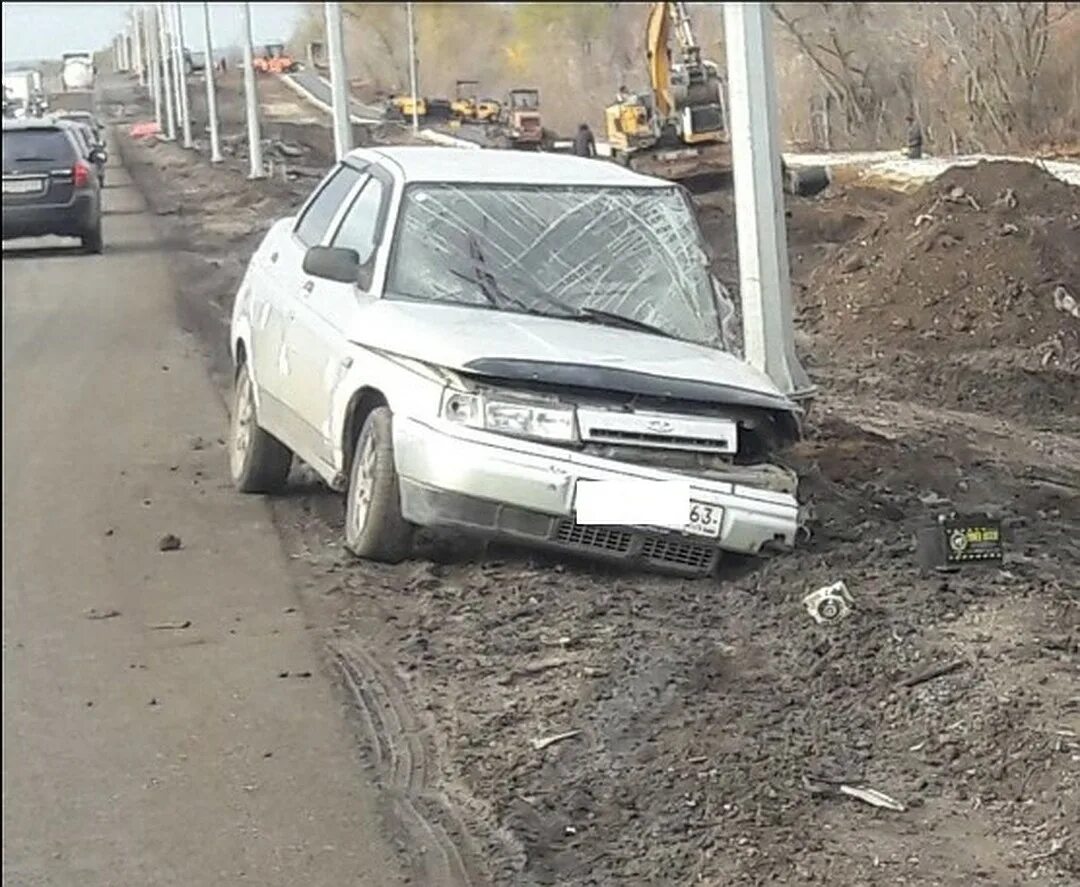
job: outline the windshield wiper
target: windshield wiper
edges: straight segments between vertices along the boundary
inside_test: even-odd
[[[680,337],[670,332],[645,322],[617,313],[589,307],[583,307],[574,314],[567,317],[569,319],[576,319],[593,322],[600,324],[626,328],[674,339],[679,339]]]
[[[25,162],[55,162],[57,158],[40,156],[22,156],[14,158],[14,162],[18,163]]]

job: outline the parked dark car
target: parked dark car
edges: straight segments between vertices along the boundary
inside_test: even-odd
[[[100,253],[103,249],[100,182],[94,167],[96,157],[86,157],[72,126],[45,119],[5,120],[3,124],[2,177],[3,204],[2,209],[3,239],[54,235],[80,238],[84,248],[93,253]]]
[[[105,181],[105,171],[107,159],[107,153],[105,147],[91,126],[77,118],[69,117],[63,117],[58,120],[61,126],[69,127],[74,133],[85,158],[94,165],[101,186],[104,187]]]
[[[53,116],[58,119],[69,120],[75,122],[81,123],[90,127],[94,134],[95,142],[98,146],[104,147],[104,134],[102,125],[90,111],[69,110],[57,112]]]

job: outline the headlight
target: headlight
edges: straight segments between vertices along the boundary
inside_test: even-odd
[[[574,408],[487,397],[483,395],[458,392],[447,389],[444,394],[441,413],[444,419],[461,425],[513,436],[555,441],[574,442],[577,438]]]

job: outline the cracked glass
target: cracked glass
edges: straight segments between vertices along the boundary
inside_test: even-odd
[[[625,326],[727,350],[726,328],[733,313],[729,297],[710,275],[703,240],[684,195],[675,188],[417,183],[406,188],[388,279],[386,297],[468,305],[486,309],[556,316]]]

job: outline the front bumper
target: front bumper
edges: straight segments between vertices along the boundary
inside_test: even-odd
[[[418,525],[465,527],[620,560],[640,560],[682,572],[699,573],[712,571],[720,550],[756,555],[766,548],[788,549],[794,545],[799,519],[799,504],[792,494],[691,476],[692,498],[724,508],[720,531],[716,539],[649,527],[603,527],[578,525],[574,519],[574,497],[578,480],[687,480],[686,475],[646,466],[628,464],[548,445],[457,427],[450,429],[399,416],[394,423],[395,463],[401,481],[403,517]]]

